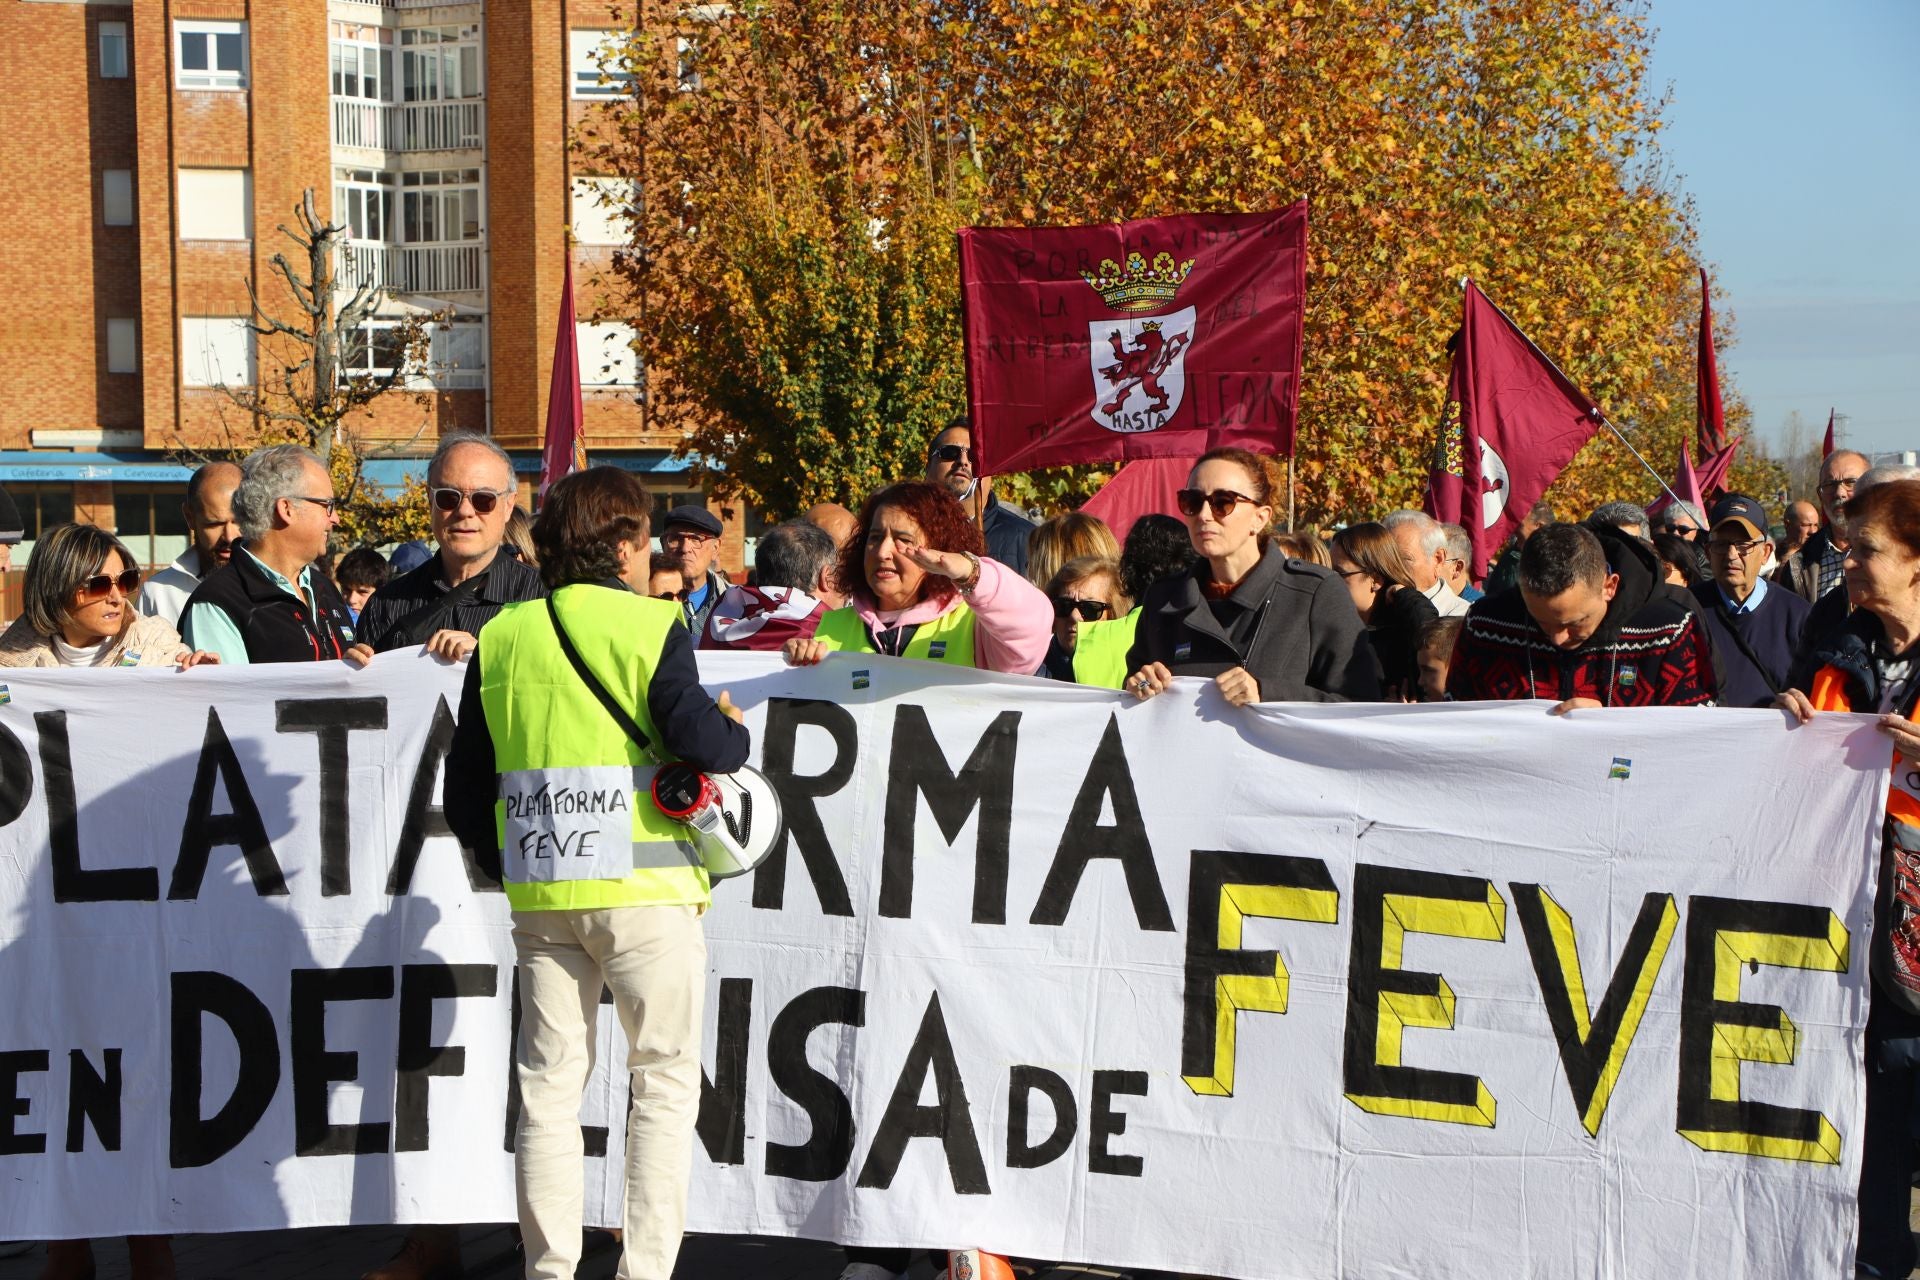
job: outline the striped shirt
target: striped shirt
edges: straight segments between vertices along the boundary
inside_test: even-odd
[[[473,636],[508,603],[542,598],[546,593],[538,572],[501,549],[484,572],[453,590],[444,581],[441,561],[438,555],[376,590],[361,613],[358,630],[361,639],[380,653],[422,644],[439,630],[463,631]]]

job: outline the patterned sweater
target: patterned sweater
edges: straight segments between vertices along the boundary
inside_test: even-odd
[[[1551,644],[1529,614],[1518,586],[1476,601],[1455,647],[1447,688],[1454,700],[1594,699],[1607,706],[1681,706],[1707,704],[1715,698],[1715,677],[1709,642],[1696,614],[1679,595],[1666,589],[1651,550],[1631,536],[1612,529],[1595,528],[1621,581],[1601,626],[1580,647],[1566,651]]]

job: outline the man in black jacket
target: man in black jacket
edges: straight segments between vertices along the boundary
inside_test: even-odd
[[[940,432],[931,443],[923,479],[946,488],[960,501],[981,529],[989,557],[1025,575],[1028,563],[1028,539],[1035,526],[1031,521],[999,502],[992,494],[990,481],[977,476],[969,423],[961,420]]]
[[[338,523],[330,474],[317,456],[298,445],[280,445],[257,450],[242,463],[242,481],[233,493],[232,510],[243,534],[228,563],[203,578],[182,611],[180,631],[191,647],[217,653],[223,665],[340,659],[355,642],[354,620],[344,601],[328,579],[311,566],[325,551],[331,529]]]
[[[443,436],[427,468],[429,516],[438,551],[431,559],[381,586],[362,611],[358,633],[360,642],[348,656],[364,662],[375,653],[422,645],[448,662],[463,659],[473,651],[479,630],[508,603],[539,598],[545,594],[537,571],[502,550],[516,488],[510,457],[494,442],[476,434],[461,432]]]
[[[1803,640],[1811,605],[1777,583],[1770,585],[1764,576],[1773,552],[1764,508],[1753,497],[1731,493],[1715,503],[1709,515],[1708,557],[1712,578],[1692,588],[1712,646],[1720,706],[1766,707],[1788,683],[1789,671]]]

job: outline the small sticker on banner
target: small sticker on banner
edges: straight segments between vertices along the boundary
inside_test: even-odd
[[[868,688],[870,684],[869,670],[861,669],[851,672],[851,685],[854,690],[861,690]]]
[[[1177,662],[1186,660],[1190,657],[1192,650],[1192,644],[1188,642],[1177,645],[1174,652],[1174,658]]]
[[[135,667],[139,665],[142,651],[130,650],[123,654],[119,661],[118,665],[122,667]]]
[[[500,776],[504,827],[503,870],[507,879],[523,883],[625,878],[633,870],[634,774],[629,766],[585,766],[513,771]]]
[[[1628,758],[1614,757],[1612,761],[1608,775],[1609,780],[1625,780],[1630,778],[1630,774],[1632,761]]]
[[[936,660],[944,658],[947,650],[947,641],[931,641],[929,645],[929,657]]]
[[[0,684],[0,706],[11,702],[11,695],[8,686],[4,684]]]

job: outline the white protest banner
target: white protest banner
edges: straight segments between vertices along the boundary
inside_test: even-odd
[[[1693,709],[1544,714],[1543,706],[1227,706],[1198,681],[1145,704],[1069,686],[845,654],[798,672],[761,656],[717,655],[702,668],[748,712],[757,764],[781,785],[792,833],[781,855],[715,894],[692,1227],[889,1245],[980,1246],[1022,1255],[1272,1278],[1842,1274],[1850,1256],[1859,1143],[1866,953],[1889,745],[1866,717],[1826,716],[1790,731],[1777,713]],[[369,668],[6,673],[0,748],[0,1239],[355,1223],[511,1221],[512,950],[503,898],[443,828],[434,805],[461,672],[410,652]],[[606,1016],[587,1104],[589,1215],[614,1220],[625,1102],[616,1019]]]

